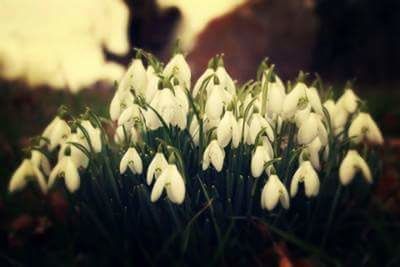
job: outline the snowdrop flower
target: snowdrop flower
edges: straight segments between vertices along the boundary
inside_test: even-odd
[[[309,104],[307,104],[305,108],[296,111],[294,117],[294,122],[295,122],[297,127],[300,128],[303,123],[304,122],[308,119],[311,113],[311,105]]]
[[[301,125],[299,129],[297,137],[299,144],[309,144],[317,137],[321,138],[320,139],[321,143],[326,144],[328,140],[327,132],[319,116],[315,113],[311,113],[308,117]]]
[[[348,132],[348,136],[354,138],[355,143],[359,143],[365,140],[369,141],[370,143],[382,145],[384,141],[380,130],[375,122],[372,118],[369,113],[360,112],[353,121],[350,126]]]
[[[134,90],[136,94],[145,96],[144,95],[146,90],[147,82],[147,75],[146,70],[142,62],[142,60],[137,58],[133,60],[127,71],[122,78],[119,84],[118,88],[118,92],[125,91],[129,91],[132,89]]]
[[[239,131],[236,119],[232,112],[233,111],[226,111],[217,128],[217,139],[220,146],[224,148],[228,145],[231,140],[232,142],[232,146],[235,148],[239,147],[238,146],[240,141],[239,137]]]
[[[322,147],[322,145],[320,140],[321,139],[317,137],[309,144],[305,147],[301,153],[299,158],[300,164],[301,164],[303,157],[303,156],[306,152],[312,165],[316,170],[320,170],[320,162],[319,153]]]
[[[346,112],[351,114],[355,112],[358,106],[359,98],[353,91],[352,89],[346,89],[342,96],[338,99],[337,104],[338,105],[342,107]]]
[[[158,91],[154,98],[150,104],[151,107],[158,112],[158,113],[168,125],[177,126],[181,129],[185,129],[187,121],[187,115],[185,111],[180,103],[173,94],[170,89],[165,88],[165,89]],[[158,129],[162,124],[159,118],[156,113],[152,109],[148,109],[144,114],[147,126],[152,130]]]
[[[79,174],[78,169],[71,156],[65,156],[60,159],[57,164],[53,169],[49,177],[49,181],[48,186],[49,188],[52,187],[57,177],[62,177],[64,178],[67,189],[72,193],[76,191],[79,188],[80,184],[80,178]]]
[[[267,111],[268,116],[272,118],[274,115],[278,115],[280,114],[282,110],[285,97],[285,89],[279,83],[275,82],[274,83],[270,83],[267,93],[266,105]]]
[[[89,159],[85,153],[80,149],[71,143],[76,143],[82,146],[87,150],[90,151],[89,146],[84,136],[80,134],[76,133],[72,133],[68,138],[64,144],[62,145],[58,154],[58,161],[60,161],[65,157],[69,157],[74,163],[77,168],[81,167],[82,168],[87,168],[87,167],[89,163]],[[67,149],[68,150],[70,151],[68,156],[65,155]]]
[[[117,127],[117,128],[114,135],[114,142],[119,145],[123,144],[124,143],[136,143],[140,142],[141,138],[140,128],[139,130],[137,127],[127,128],[123,125],[121,125]]]
[[[283,103],[282,114],[285,120],[286,119],[290,119],[295,115],[296,111],[300,109],[300,110],[304,108],[306,103],[307,103],[307,99],[306,90],[308,90],[307,86],[303,83],[300,82],[296,84],[296,85],[286,96]]]
[[[225,156],[225,152],[223,148],[221,148],[217,140],[214,140],[210,142],[210,143],[207,147],[204,152],[203,157],[202,167],[203,171],[207,169],[210,165],[210,162],[219,173],[222,170]]]
[[[251,143],[254,144],[256,140],[257,136],[260,132],[260,131],[264,129],[270,141],[273,142],[274,140],[274,133],[271,126],[270,125],[266,119],[261,116],[261,114],[257,113],[253,115],[250,124],[249,129],[250,127],[250,133],[249,131]]]
[[[95,153],[97,153],[101,152],[102,147],[101,138],[101,130],[98,128],[93,127],[93,126],[89,120],[82,120],[80,124],[86,131],[88,135],[92,146]],[[79,127],[77,131],[81,138],[85,139],[87,141],[85,136],[83,132]]]
[[[220,84],[221,84],[222,88],[230,93],[230,94],[235,95],[236,93],[235,85],[231,77],[227,72],[224,66],[218,66],[216,72],[215,72]]]
[[[156,154],[151,162],[148,167],[146,179],[148,185],[150,185],[152,182],[154,177],[157,179],[160,175],[163,170],[168,166],[168,162],[165,157],[163,153],[158,152]]]
[[[51,123],[47,126],[42,134],[43,137],[48,139],[49,140],[49,144],[48,146],[50,151],[54,150],[55,147],[64,143],[65,141],[71,133],[71,130],[69,126],[66,121],[57,116],[56,116]]]
[[[341,183],[345,186],[349,184],[353,179],[355,175],[358,171],[361,171],[365,179],[368,183],[372,183],[372,175],[370,170],[369,167],[366,162],[359,154],[356,150],[349,150],[346,155],[341,164],[339,170],[339,175]]]
[[[322,116],[324,115],[322,108],[322,106],[319,94],[316,88],[314,87],[309,87],[306,91],[306,95],[309,102],[314,112]]]
[[[38,168],[43,170],[43,171],[45,175],[49,175],[51,170],[51,167],[49,161],[45,155],[41,152],[37,150],[32,150],[31,153],[31,163]]]
[[[163,71],[163,75],[166,77],[170,77],[173,76],[177,78],[179,82],[179,84],[186,88],[190,88],[191,84],[191,71],[189,66],[184,57],[181,53],[177,53],[168,63],[165,67]]]
[[[124,174],[126,171],[128,167],[132,172],[134,174],[142,174],[143,169],[143,165],[142,160],[139,155],[137,151],[134,147],[130,147],[126,152],[122,158],[120,162],[120,174]]]
[[[228,92],[223,89],[222,89],[221,85],[216,85],[213,89],[210,95],[207,99],[206,103],[205,110],[206,113],[208,118],[213,119],[219,119],[221,116],[223,112],[224,108],[228,103],[230,101],[230,97]]]
[[[9,183],[8,191],[11,193],[21,190],[26,186],[28,182],[32,180],[37,182],[41,190],[45,194],[47,191],[47,187],[43,173],[39,170],[38,166],[28,159],[24,159],[20,165],[13,174]]]
[[[118,124],[119,126],[124,125],[127,130],[131,129],[135,124],[138,121],[142,121],[142,114],[141,110],[139,106],[135,104],[132,105],[124,110],[118,119]]]
[[[183,111],[186,115],[189,111],[189,101],[186,93],[186,89],[185,89],[181,86],[174,86],[174,88],[175,96],[179,105],[179,106]]]
[[[277,175],[274,174],[269,177],[267,182],[264,187],[261,194],[261,207],[270,211],[274,209],[278,203],[279,201],[285,209],[288,209],[290,205],[290,201],[288,192],[286,188]]]
[[[290,193],[293,198],[297,193],[298,189],[298,184],[300,183],[304,183],[306,197],[313,197],[318,195],[319,190],[320,186],[320,182],[318,176],[318,175],[314,169],[310,161],[305,161],[303,162],[302,162],[297,170],[293,176],[292,179],[290,187]]]
[[[153,202],[157,201],[160,197],[164,189],[166,189],[167,196],[172,203],[178,204],[182,204],[185,197],[185,190],[186,192],[184,181],[182,176],[179,172],[175,164],[170,164],[165,167],[161,174],[156,181],[153,187],[151,194],[151,201]]]
[[[199,78],[196,82],[193,88],[192,96],[195,98],[199,93],[201,88],[201,86],[205,86],[205,89],[207,93],[207,96],[209,96],[214,85],[212,74],[213,76],[215,72],[213,69],[209,68],[207,68],[207,69]],[[205,80],[208,79],[208,81]]]
[[[349,115],[349,113],[340,105],[334,104],[336,103],[332,100],[327,100],[323,105],[327,110],[329,114],[330,119],[332,128],[333,128],[335,135],[339,134],[343,129],[348,119]]]
[[[147,76],[147,87],[144,95],[147,103],[151,103],[155,95],[159,89],[159,84],[161,80],[159,76],[155,73],[154,69],[151,65],[149,66],[148,67],[146,72]]]
[[[110,117],[113,121],[116,121],[124,110],[128,107],[132,105],[133,105],[134,99],[134,98],[133,94],[129,91],[117,91],[114,96],[111,102],[109,111]]]
[[[265,168],[265,164],[271,160],[273,156],[266,145],[260,145],[256,147],[255,151],[252,156],[251,163],[251,170],[252,176],[256,178],[260,177],[263,172]],[[272,168],[272,165],[268,167],[267,172],[268,173],[270,173],[270,169]]]

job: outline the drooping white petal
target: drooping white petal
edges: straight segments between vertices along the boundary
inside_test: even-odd
[[[127,167],[129,167],[133,174],[141,174],[143,170],[143,164],[141,159],[136,149],[132,147],[130,147],[126,152],[122,158],[120,164],[120,173],[123,174],[127,171]]]
[[[271,117],[274,115],[280,114],[282,110],[285,97],[284,88],[281,87],[279,83],[275,82],[274,83],[270,83],[267,94],[267,99],[266,103],[267,107],[267,114]]]
[[[337,104],[338,105],[345,109],[347,113],[354,113],[356,110],[358,106],[359,97],[356,95],[352,89],[346,89],[342,96],[338,99]]]
[[[80,178],[78,170],[71,158],[67,157],[65,165],[64,174],[65,183],[68,190],[72,193],[76,191],[79,188],[80,184]]]
[[[321,100],[318,92],[316,88],[315,87],[311,87],[306,90],[306,94],[309,102],[314,112],[322,116],[323,115],[324,115],[322,108]]]
[[[250,139],[252,144],[254,144],[256,140],[257,136],[260,132],[261,130],[265,130],[266,133],[270,141],[274,141],[274,135],[272,127],[270,125],[266,119],[261,116],[261,114],[257,113],[253,114],[250,125]]]
[[[25,159],[16,170],[13,174],[9,183],[9,185],[8,189],[10,193],[23,189],[26,185],[27,184],[27,180],[26,178],[33,175],[33,171],[31,163],[28,159]]]
[[[265,163],[266,163],[271,160],[269,153],[267,150],[266,146],[262,145],[258,146],[257,146],[251,160],[251,170],[252,176],[256,178],[260,177],[263,172],[265,168],[264,167]]]
[[[312,115],[311,113],[307,120],[304,121],[298,131],[297,139],[298,139],[299,144],[308,144],[312,142],[318,135],[318,122],[316,116],[310,116]]]
[[[355,175],[358,171],[361,171],[363,175],[367,182],[372,183],[372,175],[370,170],[366,162],[365,161],[359,154],[356,150],[349,150],[346,155],[341,164],[339,168],[339,175],[342,185],[348,185],[353,179]]]
[[[219,66],[216,71],[216,74],[223,89],[227,91],[231,94],[236,94],[235,84],[234,83],[232,79],[223,66]]]
[[[200,91],[201,87],[204,86],[207,91],[208,92],[213,85],[213,80],[210,76],[214,74],[214,70],[210,68],[208,68],[199,78],[196,82],[193,88],[192,95],[195,98]],[[205,80],[208,79],[207,81]]]
[[[210,163],[213,165],[215,169],[219,172],[222,170],[225,156],[225,151],[220,146],[217,140],[212,140],[204,152],[203,157],[203,162],[202,166],[204,171],[208,168]]]
[[[310,161],[306,161],[302,162],[297,170],[293,176],[292,179],[290,187],[290,193],[293,198],[297,193],[298,189],[298,185],[300,182],[304,183],[305,189],[305,193],[307,197],[313,197],[317,195],[319,191],[320,184],[319,180],[318,175],[312,166]]]
[[[168,163],[165,157],[162,153],[156,153],[156,154],[153,159],[149,165],[147,172],[146,180],[148,185],[150,185],[152,182],[154,177],[157,179],[161,173],[165,168],[168,164]]]
[[[368,113],[360,112],[352,122],[349,128],[348,132],[348,136],[353,139],[354,143],[359,143],[365,140],[369,141],[370,143],[379,144],[383,144],[383,138],[381,133],[378,127],[371,117]]]
[[[306,95],[307,86],[303,83],[300,82],[296,84],[296,85],[292,90],[292,91],[287,94],[284,100],[283,105],[282,114],[284,119],[291,119],[298,109],[302,109],[305,107],[302,107],[302,102],[305,102],[307,98]]]
[[[37,150],[32,150],[31,153],[31,159],[32,164],[38,168],[40,168],[43,170],[44,174],[49,175],[51,171],[51,167],[49,162],[46,156],[41,152]]]
[[[168,168],[165,170],[164,170],[156,181],[153,187],[151,194],[151,201],[153,202],[157,201],[160,197],[168,180],[168,174],[169,176]]]
[[[176,166],[177,165],[172,164],[168,166],[171,170],[168,175],[172,175],[168,178],[169,182],[166,186],[166,190],[168,198],[174,203],[178,204],[182,203],[185,197],[185,186],[184,181]]]
[[[270,210],[274,209],[278,203],[279,201],[285,209],[288,209],[290,204],[289,194],[288,194],[287,190],[277,175],[271,175],[268,179],[268,180],[263,189],[262,194],[262,202],[261,204],[262,208]]]
[[[190,88],[191,84],[191,73],[190,68],[184,57],[181,53],[178,53],[168,62],[163,71],[163,76],[168,77],[175,76],[178,80],[181,85],[187,88]]]

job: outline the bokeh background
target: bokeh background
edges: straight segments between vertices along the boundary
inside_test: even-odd
[[[210,57],[223,52],[226,69],[239,84],[253,78],[259,63],[266,57],[275,64],[279,75],[286,80],[295,79],[299,70],[319,74],[327,85],[340,92],[347,81],[353,81],[355,91],[368,102],[370,111],[383,131],[386,143],[382,153],[384,160],[384,169],[376,194],[384,199],[388,210],[399,212],[396,203],[400,198],[397,192],[400,168],[397,163],[400,158],[400,90],[400,2],[395,0],[168,0],[50,0],[46,1],[14,0],[1,0],[0,5],[0,219],[2,249],[24,246],[26,240],[17,238],[16,233],[26,224],[30,227],[47,227],[45,222],[29,217],[22,217],[4,204],[9,202],[6,190],[9,177],[21,158],[21,149],[29,143],[29,137],[40,133],[54,115],[61,104],[67,105],[75,112],[83,111],[87,105],[101,115],[108,116],[108,104],[113,93],[113,81],[118,80],[134,55],[133,47],[138,47],[153,53],[165,61],[169,58],[171,49],[176,39],[180,39],[195,79],[203,72]],[[6,254],[0,253],[0,258],[7,258]]]

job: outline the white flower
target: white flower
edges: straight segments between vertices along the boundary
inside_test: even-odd
[[[303,83],[300,82],[296,84],[296,85],[286,96],[284,100],[283,105],[282,114],[284,119],[291,119],[298,109],[303,109],[305,104],[307,103],[307,99],[306,90],[308,90],[307,86]]]
[[[65,141],[71,133],[71,130],[68,124],[64,120],[57,116],[58,117],[55,117],[51,123],[47,126],[42,134],[43,137],[48,139],[49,141],[49,146],[48,146],[50,151],[54,150],[55,147],[64,143]]]
[[[319,170],[320,168],[320,164],[319,153],[322,147],[322,145],[320,139],[321,138],[315,138],[312,142],[305,147],[300,155],[299,159],[300,163],[302,162],[303,154],[306,153],[307,153],[311,162],[311,163],[315,169]]]
[[[179,84],[185,87],[186,88],[190,88],[191,84],[191,71],[189,66],[184,57],[181,53],[178,53],[171,59],[165,67],[163,71],[163,75],[166,77],[170,77],[173,76],[177,78],[179,82]]]
[[[148,167],[146,179],[148,185],[150,185],[152,182],[154,177],[157,179],[163,170],[168,166],[168,162],[163,154],[159,152],[160,153],[156,153],[156,154],[151,162]]]
[[[196,82],[193,88],[192,95],[195,98],[198,94],[199,93],[202,86],[205,86],[205,89],[207,93],[207,97],[210,94],[213,87],[214,86],[213,77],[211,77],[215,72],[213,69],[209,68],[207,68],[207,69],[199,78]],[[208,81],[205,80],[208,79]]]
[[[216,85],[213,89],[210,95],[207,99],[206,103],[205,110],[206,113],[208,118],[213,119],[219,119],[221,116],[223,112],[224,108],[228,103],[230,99],[229,93],[222,88],[221,85]]]
[[[349,150],[346,155],[341,164],[339,170],[339,175],[342,185],[348,185],[353,179],[355,175],[358,171],[361,171],[365,179],[368,183],[372,183],[372,175],[370,170],[366,162],[365,161],[359,154],[356,150]]]
[[[256,178],[260,177],[263,172],[265,168],[265,164],[271,160],[273,156],[266,145],[260,145],[256,147],[255,151],[252,156],[251,163],[251,170],[252,176]],[[268,171],[272,166],[272,165],[268,167]]]
[[[147,87],[145,93],[145,99],[147,103],[151,103],[155,95],[159,89],[159,87],[160,77],[155,73],[154,69],[151,65],[149,66],[148,67],[146,72],[147,74]]]
[[[136,127],[132,127],[129,131],[126,127],[124,132],[124,128],[126,126],[121,125],[117,127],[117,128],[114,135],[114,141],[115,143],[120,145],[129,140],[131,141],[128,143],[138,143],[141,137],[140,132]]]
[[[221,148],[217,140],[212,140],[205,150],[203,156],[202,169],[205,170],[209,167],[210,163],[214,166],[215,169],[219,172],[222,170],[225,156],[225,152],[223,148]]]
[[[251,143],[254,144],[256,140],[257,136],[260,132],[260,131],[264,129],[270,141],[273,142],[274,140],[274,135],[272,127],[270,125],[266,119],[261,116],[261,114],[257,113],[253,115],[250,124],[249,130],[250,138]]]
[[[353,121],[350,126],[348,131],[348,135],[350,138],[354,138],[355,143],[359,143],[366,139],[370,143],[382,145],[384,141],[381,132],[376,123],[368,113],[360,112]]]
[[[279,83],[275,82],[274,83],[270,83],[267,93],[266,105],[267,111],[268,116],[272,118],[275,115],[279,115],[281,112],[283,107],[283,103],[285,98],[285,88],[280,85]]]
[[[177,126],[181,129],[185,129],[187,121],[187,115],[184,108],[181,103],[174,95],[171,90],[166,88],[157,92],[155,96],[150,105],[162,118],[167,125]],[[146,124],[151,130],[155,130],[162,126],[162,124],[157,114],[150,108],[144,113]]]
[[[329,114],[330,119],[332,128],[333,128],[335,135],[336,135],[343,131],[343,129],[348,119],[349,115],[349,114],[341,105],[337,105],[332,99],[328,100],[323,104],[324,106],[327,110]]]
[[[279,201],[285,209],[289,209],[290,203],[289,195],[286,188],[277,175],[271,175],[268,179],[268,180],[263,189],[261,195],[261,206],[263,209],[267,209],[270,211],[274,209],[278,203]]]
[[[311,106],[312,105],[308,104],[304,108],[296,111],[294,117],[294,122],[295,122],[297,127],[300,128],[303,123],[304,122],[308,119],[311,113]]]
[[[53,169],[49,177],[49,181],[48,186],[49,188],[53,186],[54,183],[56,178],[60,177],[64,177],[65,183],[68,190],[72,193],[76,191],[79,188],[80,184],[80,178],[78,170],[73,160],[70,156],[65,156],[60,159],[57,164]]]
[[[230,93],[230,94],[235,95],[236,93],[235,85],[232,79],[228,73],[227,72],[224,66],[218,66],[216,72],[215,72],[219,81],[219,83],[222,87],[222,88]]]
[[[147,84],[147,79],[146,70],[143,64],[141,59],[134,59],[129,67],[127,71],[122,78],[118,86],[118,92],[127,91],[131,90],[132,88],[136,93],[137,94],[144,95],[146,90]]]
[[[116,121],[124,110],[128,107],[132,105],[133,105],[134,99],[134,98],[133,94],[129,91],[117,91],[114,96],[111,102],[109,111],[110,117],[113,121]]]
[[[346,89],[342,96],[338,99],[337,104],[338,105],[342,107],[347,113],[351,113],[350,114],[355,112],[358,106],[359,98],[353,91],[352,89]]]
[[[94,151],[95,152],[97,153],[101,152],[102,147],[101,138],[101,130],[98,128],[93,127],[93,126],[89,120],[85,120],[81,121],[81,126],[85,129],[87,133]],[[77,131],[81,138],[83,138],[87,141],[85,136],[83,132],[79,127]]]
[[[41,190],[45,194],[47,191],[47,187],[44,176],[39,169],[38,166],[28,159],[24,159],[23,161],[13,174],[9,183],[9,187],[8,189],[10,193],[14,193],[16,191],[22,190],[32,178],[37,182]]]
[[[171,202],[178,204],[182,204],[185,197],[185,186],[184,181],[175,164],[168,164],[165,168],[154,184],[151,194],[151,201],[153,202],[157,201],[160,197],[165,187],[167,195]]]
[[[87,142],[84,136],[80,134],[74,133],[70,135],[66,141],[61,147],[58,154],[58,161],[60,161],[65,157],[69,157],[74,163],[76,167],[78,167],[87,168],[87,167],[89,163],[89,159],[85,153],[79,148],[72,144],[70,143],[76,143],[82,146],[87,150],[89,151],[89,147]],[[70,149],[70,155],[68,156],[65,155],[66,149]]]
[[[324,145],[327,143],[328,139],[327,132],[319,116],[315,113],[310,113],[310,114],[306,120],[302,123],[299,129],[297,137],[299,144],[309,144],[317,137],[319,137],[322,144]]]
[[[240,138],[239,134],[237,122],[234,115],[233,115],[232,111],[226,111],[217,128],[217,139],[220,146],[224,148],[228,145],[231,140],[232,142],[232,146],[236,148],[238,147],[240,141],[239,136]]]
[[[43,171],[45,175],[49,175],[51,170],[51,167],[49,162],[46,156],[41,152],[37,150],[32,150],[31,153],[31,163],[38,168],[43,170]]]
[[[306,91],[306,95],[309,102],[314,112],[322,116],[324,115],[322,108],[322,106],[319,94],[316,88],[314,87],[309,87]]]
[[[319,190],[320,186],[320,182],[318,176],[318,175],[314,169],[310,161],[306,161],[302,162],[297,170],[293,176],[292,179],[290,187],[290,193],[293,198],[297,193],[298,189],[298,184],[302,182],[304,185],[305,189],[305,193],[307,197],[313,197],[318,195]]]
[[[120,164],[120,174],[124,174],[126,171],[128,167],[132,172],[134,174],[141,174],[143,170],[143,165],[142,160],[139,155],[137,151],[134,147],[130,147],[126,152],[122,158]]]
[[[118,119],[118,125],[124,125],[127,130],[131,129],[135,124],[138,121],[142,121],[142,115],[141,110],[139,106],[135,104],[132,105],[124,110],[121,114]]]

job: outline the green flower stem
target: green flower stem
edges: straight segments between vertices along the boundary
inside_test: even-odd
[[[342,188],[341,184],[339,183],[337,187],[332,205],[330,210],[326,228],[325,233],[323,237],[321,245],[324,247],[326,243],[329,233],[333,219],[334,214],[341,194]]]

